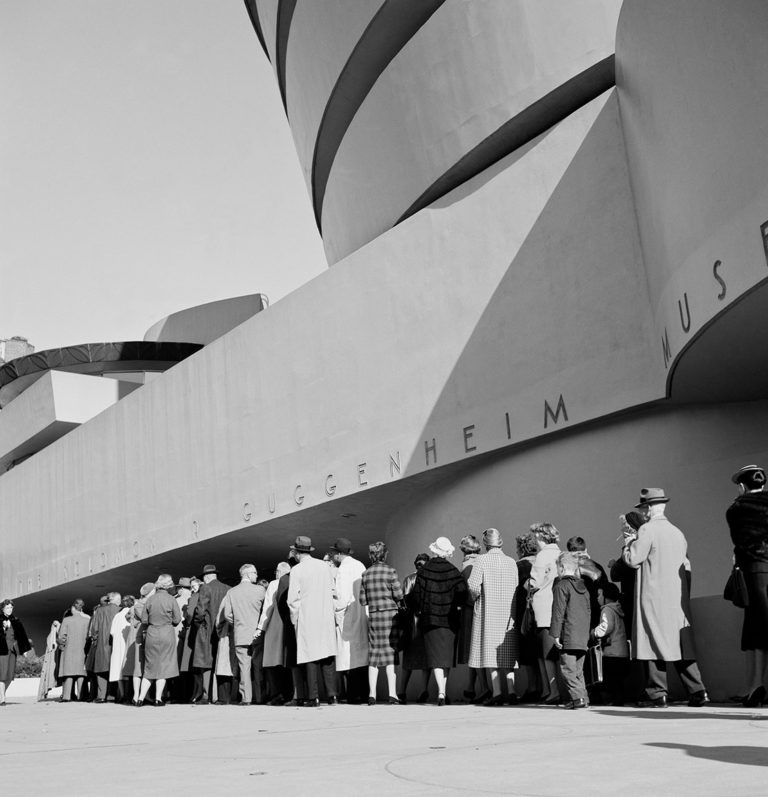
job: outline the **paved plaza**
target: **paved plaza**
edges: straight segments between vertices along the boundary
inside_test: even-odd
[[[6,793],[81,795],[225,794],[249,791],[279,795],[417,795],[504,794],[536,797],[570,795],[759,795],[768,793],[768,712],[723,705],[691,710],[682,704],[665,710],[601,708],[572,712],[553,707],[484,708],[471,706],[324,706],[314,709],[225,706],[176,706],[135,708],[117,705],[36,703],[30,698],[16,698],[0,711],[0,732],[3,740],[0,767]]]

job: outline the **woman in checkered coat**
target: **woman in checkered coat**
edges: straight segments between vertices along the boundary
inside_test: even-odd
[[[518,630],[515,625],[518,572],[516,561],[502,552],[502,538],[497,529],[487,529],[482,538],[487,552],[475,559],[468,583],[470,594],[475,599],[473,628],[469,667],[488,669],[493,692],[488,704],[500,705],[506,702],[517,702],[514,690],[514,669],[518,659],[519,637]]]
[[[396,570],[386,563],[387,548],[384,542],[377,542],[369,546],[369,557],[372,565],[362,574],[359,603],[367,608],[368,620],[369,664],[368,668],[369,684],[369,696],[368,705],[375,705],[379,668],[384,666],[386,673],[390,704],[397,704],[395,667],[399,643],[400,631],[397,614],[404,597],[402,587]]]

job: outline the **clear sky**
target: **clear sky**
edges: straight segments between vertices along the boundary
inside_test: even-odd
[[[226,297],[263,291],[273,303],[326,268],[322,247],[272,69],[258,43],[242,0],[0,0],[0,338],[23,334],[38,350],[77,343],[139,339],[156,320],[183,308]]]

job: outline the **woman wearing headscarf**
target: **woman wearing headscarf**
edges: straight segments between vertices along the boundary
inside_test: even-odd
[[[469,663],[471,667],[486,670],[492,687],[492,695],[485,704],[495,706],[518,702],[514,689],[514,671],[517,664],[519,645],[519,636],[516,624],[516,606],[518,574],[516,561],[502,552],[503,541],[500,532],[494,528],[488,528],[483,535],[483,542],[486,552],[475,560],[468,583],[469,591],[474,600],[474,617],[471,652]]]
[[[366,608],[368,619],[369,661],[368,669],[369,691],[368,705],[375,705],[379,668],[385,668],[389,695],[388,700],[389,704],[399,704],[396,691],[396,681],[395,668],[399,644],[400,630],[398,622],[398,610],[403,600],[403,590],[396,570],[386,562],[388,551],[385,542],[377,542],[369,545],[369,558],[372,565],[362,574],[359,603]]]
[[[75,691],[75,699],[82,699],[82,692],[86,671],[85,660],[86,656],[85,649],[91,617],[83,612],[84,604],[83,599],[76,599],[71,606],[70,613],[63,618],[58,635],[58,645],[60,650],[59,667],[59,677],[63,682],[61,702],[70,702],[74,687]]]
[[[766,475],[763,469],[753,464],[742,468],[731,477],[740,494],[726,512],[726,516],[734,549],[734,565],[740,569],[745,579],[749,601],[744,611],[741,641],[741,650],[747,653],[749,686],[743,702],[745,707],[757,707],[766,701],[766,693],[768,657],[768,492],[765,492]]]
[[[155,706],[165,705],[162,697],[167,679],[179,676],[176,644],[177,638],[175,627],[181,620],[181,614],[177,601],[168,593],[174,586],[173,578],[168,574],[161,574],[155,584],[155,592],[147,600],[142,613],[142,624],[146,629],[144,640],[144,668],[137,705],[142,706],[152,682],[155,682]]]
[[[459,630],[457,636],[456,655],[457,665],[468,665],[470,659],[474,612],[473,607],[474,599],[468,589],[466,599],[461,609]],[[480,554],[481,544],[475,535],[466,535],[461,539],[459,548],[464,556],[461,568],[461,572],[465,582],[469,581],[472,571],[473,564]],[[467,685],[463,692],[465,700],[473,701],[485,692],[485,674],[483,669],[467,666]]]
[[[127,655],[127,645],[131,632],[131,622],[132,608],[135,602],[134,595],[122,596],[120,609],[113,619],[110,628],[110,635],[112,642],[109,672],[109,681],[116,683],[116,693],[115,702],[121,703],[126,701],[126,689],[130,676],[125,674],[125,666]]]
[[[455,645],[459,622],[459,611],[466,599],[467,585],[460,572],[449,560],[456,549],[446,537],[439,537],[429,547],[432,557],[418,572],[413,591],[413,598],[423,629],[427,668],[432,669],[438,689],[437,706],[445,705],[447,679],[451,668],[455,662]]]
[[[57,675],[56,675],[58,660],[58,631],[61,625],[60,621],[53,620],[49,633],[46,639],[45,651],[39,683],[37,702],[44,700],[47,696],[49,691],[57,686]]]
[[[5,706],[5,693],[15,676],[17,656],[26,654],[31,648],[31,643],[21,622],[13,613],[14,606],[12,600],[6,599],[1,603],[0,616],[0,706]]]
[[[539,549],[532,565],[530,579],[531,601],[536,623],[538,640],[538,663],[544,691],[542,697],[547,704],[554,705],[561,701],[557,679],[557,650],[554,646],[554,640],[549,633],[551,622],[553,596],[552,587],[557,574],[556,560],[561,551],[558,545],[559,533],[556,527],[550,523],[538,523],[531,526],[530,530],[536,538]]]
[[[401,672],[401,682],[398,698],[401,704],[405,704],[407,700],[407,687],[414,671],[419,670],[424,672],[424,687],[417,699],[417,703],[426,703],[429,697],[428,688],[430,674],[426,664],[423,635],[412,600],[412,593],[419,569],[430,559],[428,553],[419,553],[414,560],[415,571],[404,578],[402,586],[406,608],[405,629],[401,638],[401,646],[403,654]]]
[[[538,546],[535,536],[530,531],[525,534],[516,538],[518,581],[516,604],[516,614],[517,626],[520,631],[519,640],[519,661],[520,669],[525,677],[526,691],[520,701],[525,702],[534,702],[540,700],[541,694],[540,676],[538,665],[538,644],[534,628],[530,633],[523,633],[522,624],[529,598],[529,579],[533,563],[538,552]]]
[[[143,622],[147,600],[155,594],[155,585],[151,582],[146,582],[140,589],[140,598],[135,601],[130,617],[131,627],[126,642],[126,677],[131,676],[133,683],[133,705],[139,705],[138,699],[141,688],[141,681],[144,670],[145,660],[144,642],[145,638],[145,626]]]

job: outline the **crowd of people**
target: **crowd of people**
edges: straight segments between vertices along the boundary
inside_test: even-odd
[[[368,568],[356,557],[349,539],[339,538],[321,560],[308,536],[298,536],[271,581],[260,579],[254,564],[242,564],[239,584],[231,588],[219,580],[216,566],[206,564],[200,577],[173,579],[168,573],[141,587],[138,597],[109,592],[88,615],[83,600],[75,600],[61,621],[55,621],[48,636],[39,697],[58,683],[63,686],[61,701],[87,700],[161,706],[168,702],[318,706],[320,701],[370,705],[406,703],[414,673],[419,680],[417,701],[447,704],[447,681],[455,665],[468,665],[463,700],[490,706],[534,702],[577,709],[596,703],[624,704],[628,697],[649,709],[668,706],[667,665],[674,665],[693,707],[709,701],[697,664],[689,604],[690,568],[685,537],[664,515],[668,498],[662,488],[644,488],[634,509],[620,517],[622,554],[605,569],[592,559],[582,536],[569,537],[562,551],[559,531],[550,523],[537,523],[516,540],[516,559],[506,554],[501,533],[493,528],[460,539],[461,564],[453,565],[455,548],[447,537],[439,537],[413,561],[415,570],[402,580],[388,561],[387,544],[378,541],[368,547]],[[737,568],[743,575],[746,606],[742,642],[750,667],[745,706],[758,706],[765,700],[768,639],[768,496],[764,470],[749,465],[732,476],[741,493],[727,513]],[[0,641],[0,704],[15,669],[15,657],[29,649],[29,641],[10,600],[3,602]],[[642,694],[631,694],[631,667],[641,671]],[[385,690],[379,690],[380,671],[384,670]]]

